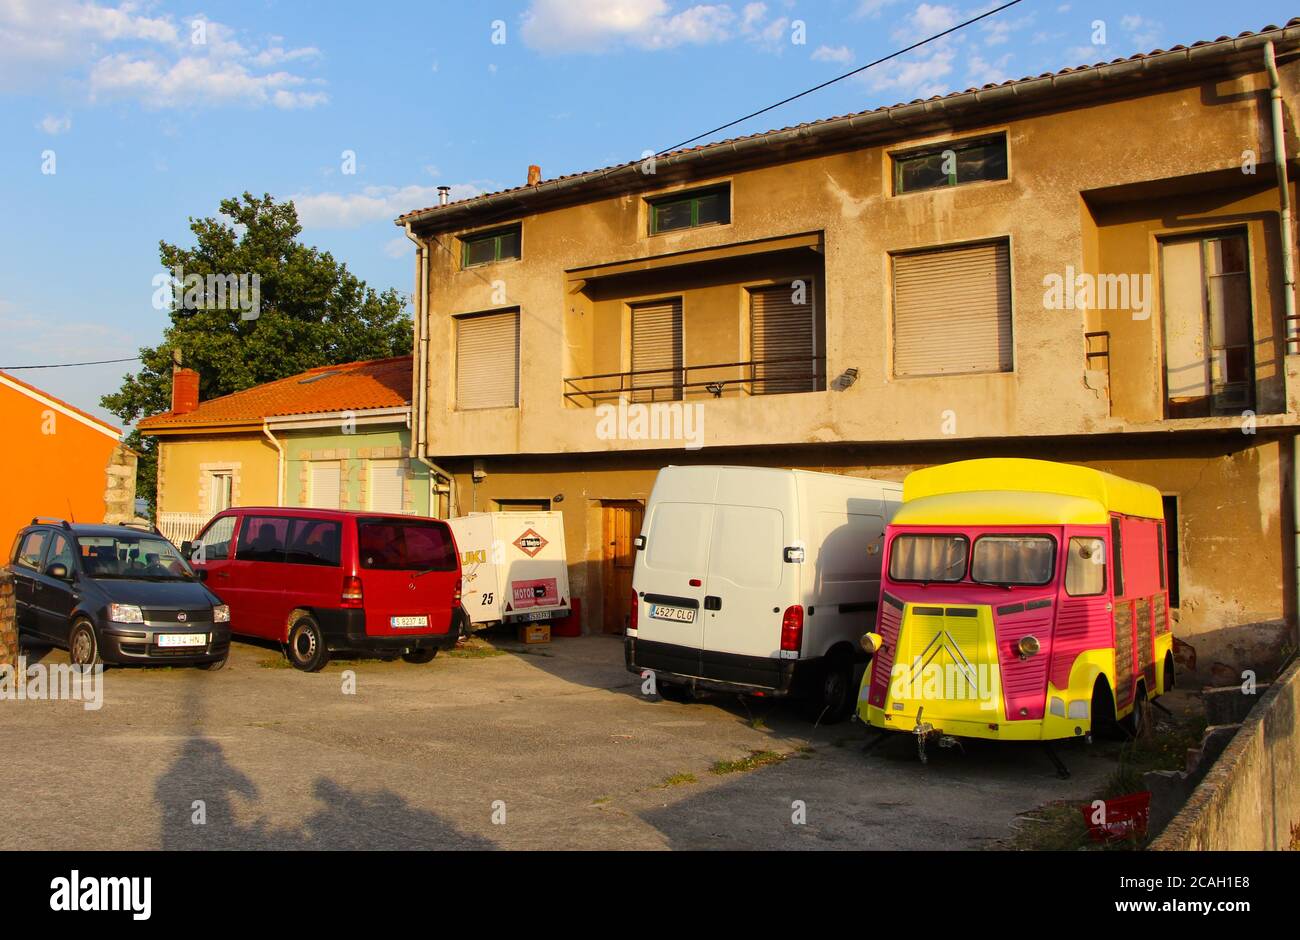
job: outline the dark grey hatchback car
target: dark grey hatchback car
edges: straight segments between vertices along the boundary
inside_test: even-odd
[[[195,664],[213,670],[224,666],[230,649],[229,609],[201,583],[177,549],[162,534],[133,527],[77,524],[37,518],[19,532],[11,553],[9,569],[14,577],[16,610],[20,635],[66,648],[74,664],[137,663]]]

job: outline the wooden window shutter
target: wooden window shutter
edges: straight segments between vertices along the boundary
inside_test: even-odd
[[[396,513],[403,513],[404,474],[399,460],[375,460],[369,462],[369,508],[375,512]]]
[[[341,477],[340,466],[337,461],[315,461],[311,467],[311,479],[310,504],[312,508],[333,509],[341,509]]]
[[[650,303],[631,305],[631,347],[632,389],[645,388],[642,392],[633,391],[632,401],[679,400],[682,396],[683,345],[682,340],[682,302],[679,297]]]
[[[772,394],[815,391],[817,376],[815,353],[814,303],[810,281],[804,281],[807,286],[803,292],[804,303],[794,303],[794,288],[789,284],[750,290],[751,326],[751,358],[755,361],[753,394]]]
[[[894,374],[900,376],[1010,371],[1012,367],[1012,339],[1009,257],[1007,242],[1000,242],[898,255],[894,257]]]
[[[518,406],[519,344],[519,311],[500,313],[456,319],[456,402],[459,410],[511,407]]]

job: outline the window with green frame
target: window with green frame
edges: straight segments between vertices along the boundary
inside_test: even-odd
[[[462,238],[462,266],[466,268],[479,265],[502,261],[519,259],[521,255],[521,227],[517,225],[477,234]]]
[[[1000,136],[968,140],[893,155],[894,179],[894,194],[901,194],[959,185],[969,182],[1007,180],[1007,146],[1005,136]]]
[[[730,222],[730,186],[723,185],[714,187],[675,194],[649,201],[649,227],[651,235],[713,224],[724,224]]]

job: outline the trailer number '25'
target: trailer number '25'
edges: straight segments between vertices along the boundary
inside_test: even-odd
[[[684,623],[693,623],[696,611],[691,608],[687,608],[654,604],[650,606],[649,616],[653,618]]]

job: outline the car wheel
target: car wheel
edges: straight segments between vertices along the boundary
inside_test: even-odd
[[[78,620],[73,626],[69,635],[69,655],[71,664],[90,667],[103,666],[98,641],[92,624],[84,620]]]
[[[1121,722],[1122,729],[1134,739],[1140,739],[1148,734],[1152,726],[1151,715],[1151,705],[1146,693],[1145,684],[1139,683],[1135,695],[1133,709]]]
[[[403,661],[413,664],[425,664],[431,662],[436,656],[439,650],[435,647],[422,648],[403,653],[401,657]]]
[[[303,615],[296,620],[290,630],[287,645],[287,654],[291,665],[302,671],[309,672],[319,671],[329,662],[330,656],[318,623],[309,615]]]
[[[1101,677],[1095,681],[1090,707],[1091,725],[1091,734],[1095,740],[1112,740],[1123,737],[1116,722],[1114,699],[1107,682]]]
[[[228,652],[219,659],[198,664],[200,669],[208,671],[218,671],[224,669],[228,663],[229,657]]]
[[[818,686],[819,693],[813,702],[816,713],[813,718],[823,724],[835,724],[847,718],[853,706],[853,696],[852,681],[854,669],[852,659],[847,656],[837,656],[828,658],[822,669]]]

